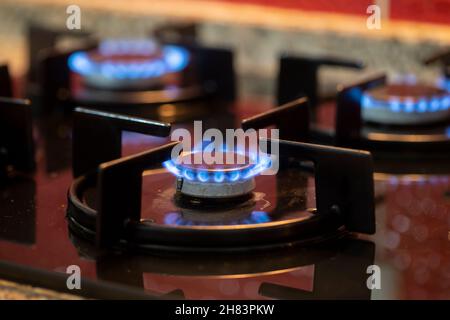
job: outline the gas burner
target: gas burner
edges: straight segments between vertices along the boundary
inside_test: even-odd
[[[450,144],[450,93],[438,87],[417,84],[414,78],[403,79],[403,83],[388,83],[386,74],[374,75],[347,85],[338,85],[338,91],[336,96],[319,97],[318,68],[324,64],[330,64],[355,67],[356,63],[344,62],[338,60],[310,59],[299,57],[282,57],[280,61],[278,100],[283,103],[290,101],[290,106],[286,105],[280,108],[274,108],[271,112],[273,116],[286,120],[279,120],[280,136],[289,136],[289,140],[302,141],[367,150],[373,152],[377,172],[401,174],[426,173],[441,173],[450,171]],[[266,114],[261,114],[251,119],[245,124],[247,128],[258,129]],[[295,102],[296,97],[307,95],[310,106],[305,103],[301,105]],[[305,119],[311,111],[311,123],[305,123]]]
[[[78,236],[94,242],[100,248],[135,248],[142,251],[223,252],[254,251],[290,247],[294,245],[309,245],[343,236],[349,232],[373,233],[375,228],[373,194],[373,176],[371,156],[366,152],[279,140],[279,157],[290,161],[280,161],[280,171],[275,175],[257,175],[268,165],[264,161],[236,166],[203,166],[182,164],[181,160],[192,157],[195,153],[180,155],[179,161],[167,162],[175,148],[179,148],[178,141],[136,155],[120,158],[120,138],[107,136],[107,132],[119,133],[120,129],[169,135],[168,126],[152,122],[143,123],[141,119],[126,118],[85,109],[76,109],[74,121],[74,174],[76,178],[69,191],[67,215],[70,230]],[[193,196],[180,193],[180,202],[173,181],[173,173],[184,182],[192,183],[186,191],[195,189]],[[299,165],[302,160],[312,162],[314,166],[314,187],[310,187],[310,181],[305,175],[311,176],[311,172]],[[247,189],[239,189],[240,196],[235,197],[237,188],[243,182]],[[199,191],[205,182],[213,191]],[[232,192],[222,188],[224,183],[233,185]],[[275,141],[268,140],[262,143],[272,146]],[[170,171],[163,169],[163,162]],[[91,128],[88,136],[85,128]],[[104,147],[95,149],[100,144]],[[212,189],[209,184],[216,184]]]
[[[74,72],[81,75],[89,86],[105,89],[128,89],[149,88],[153,86],[163,85],[163,78],[175,73],[181,72],[189,63],[190,55],[188,51],[180,46],[170,45],[158,46],[154,41],[147,39],[116,39],[114,40],[105,40],[100,43],[98,49],[87,51],[79,51],[70,55],[68,59],[69,68]]]
[[[16,170],[26,172],[30,172],[35,168],[34,153],[34,147],[32,123],[32,113],[31,102],[28,100],[16,99],[12,98],[12,86],[7,65],[0,65],[0,180],[6,178],[12,170]]]
[[[255,187],[255,182],[254,177],[258,175],[270,166],[270,158],[262,156],[251,157],[242,153],[226,151],[217,154],[218,159],[222,159],[221,163],[226,163],[226,159],[232,159],[233,164],[192,164],[198,154],[202,160],[202,150],[180,155],[175,161],[171,160],[166,161],[162,164],[177,177],[177,191],[186,196],[200,198],[217,199],[241,197],[251,192]]]
[[[450,115],[450,94],[444,90],[431,86],[420,84],[389,84],[384,86],[374,88],[367,90],[363,93],[361,98],[362,118],[366,121],[383,124],[396,125],[406,125],[425,124],[447,120]]]
[[[76,48],[64,49],[58,48],[56,38],[67,33],[50,30],[40,31],[37,37],[42,40],[30,39],[35,52],[40,51],[39,61],[31,65],[40,70],[39,93],[43,98],[42,107],[46,112],[62,106],[89,105],[108,110],[112,108],[121,113],[143,112],[142,106],[169,104],[176,104],[177,110],[174,117],[179,118],[179,114],[185,112],[183,107],[178,111],[178,106],[188,102],[195,106],[200,105],[208,97],[228,101],[235,99],[235,76],[233,62],[233,54],[231,50],[201,46],[195,39],[195,35],[186,35],[186,28],[170,25],[165,28],[168,33],[179,35],[177,41],[167,41],[166,35],[155,32],[150,39],[114,39],[99,41],[84,33],[78,33]],[[40,43],[47,43],[46,47]]]

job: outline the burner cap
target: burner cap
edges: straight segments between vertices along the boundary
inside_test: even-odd
[[[197,180],[189,180],[181,178],[177,178],[177,189],[181,194],[194,197],[205,198],[232,198],[241,196],[250,193],[255,187],[255,182],[253,177],[248,179],[235,181],[236,182],[223,182],[219,183],[213,182],[209,183],[205,182],[201,182]]]
[[[200,198],[232,198],[241,196],[250,193],[255,187],[254,177],[269,167],[271,160],[267,157],[252,157],[236,152],[229,152],[225,151],[216,155],[214,159],[222,159],[218,165],[217,162],[207,164],[203,160],[194,164],[196,155],[202,155],[202,152],[194,152],[183,154],[174,161],[171,160],[164,162],[164,166],[177,177],[177,191],[183,195]]]
[[[384,124],[401,125],[408,125],[425,124],[447,120],[450,115],[450,94],[444,90],[436,87],[420,84],[390,84],[388,85],[368,90],[363,93],[361,104],[362,106],[362,117],[366,121]]]

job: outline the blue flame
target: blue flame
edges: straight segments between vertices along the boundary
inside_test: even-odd
[[[441,109],[446,110],[450,109],[450,95],[445,97],[441,100]]]
[[[240,177],[240,172],[238,171],[232,171],[234,172],[230,172],[228,176],[229,181],[233,182],[237,181]]]
[[[207,182],[209,180],[209,176],[208,172],[204,171],[199,171],[197,174],[197,179],[201,182]]]
[[[400,100],[397,98],[393,98],[388,102],[390,103],[390,107],[391,111],[395,112],[399,112],[401,111],[401,107]]]
[[[178,161],[174,161],[171,159],[163,162],[163,166],[170,172],[179,178],[183,178],[192,181],[196,181],[212,183],[220,183],[235,182],[241,180],[248,180],[260,174],[271,166],[271,160],[269,156],[265,155],[258,155],[256,156],[248,156],[251,160],[250,165],[243,167],[236,167],[235,169],[219,170],[217,169],[208,171],[203,168],[194,169],[186,167]]]
[[[362,101],[362,105],[364,105],[366,109],[371,108],[373,107],[372,101],[372,98],[366,95],[364,95],[364,97],[363,95],[361,99]]]
[[[182,176],[188,180],[192,181],[195,180],[195,175],[193,171],[188,169],[184,169],[186,170],[183,170],[183,172]]]
[[[214,173],[214,181],[218,183],[220,183],[224,181],[225,177],[225,176],[224,172],[220,171],[218,171]]]
[[[177,176],[181,176],[181,174],[180,170],[176,167],[172,161],[165,161],[164,163],[163,161],[163,166],[170,172]]]
[[[437,83],[438,87],[442,88],[442,89],[450,92],[450,78],[444,77],[442,77],[438,79]]]
[[[386,109],[396,113],[415,113],[434,112],[441,111],[450,110],[450,93],[442,96],[435,96],[431,98],[426,98],[424,97],[416,101],[410,98],[401,99],[398,97],[394,97],[386,101],[377,100],[367,94],[363,94],[361,98],[361,107],[365,109],[371,109],[375,108]]]
[[[406,99],[405,102],[405,112],[409,113],[413,112],[415,108],[414,103],[415,102],[411,99]]]
[[[162,48],[162,57],[143,61],[118,61],[108,60],[99,62],[92,60],[87,52],[81,51],[71,54],[68,59],[68,65],[71,71],[86,76],[100,76],[112,79],[141,79],[156,78],[164,75],[170,73],[182,71],[189,64],[190,55],[188,51],[182,47],[173,45],[167,45]],[[117,44],[112,43],[113,40],[109,40],[107,45],[100,44],[99,50],[104,56],[111,57],[115,55],[145,55],[150,49],[145,46],[146,40],[138,41],[114,40]],[[131,46],[127,49],[126,45]]]
[[[388,177],[388,183],[395,186],[400,185],[416,185],[423,186],[427,184],[435,185],[442,184],[447,184],[450,180],[449,176],[440,176],[436,175],[426,176],[418,176],[414,175],[413,177],[408,175],[400,176],[393,176]]]
[[[427,103],[426,99],[420,99],[417,106],[418,112],[424,113],[422,112],[427,112]]]
[[[263,223],[270,222],[270,219],[267,213],[262,211],[254,211],[251,216],[253,221],[254,221],[257,223]]]

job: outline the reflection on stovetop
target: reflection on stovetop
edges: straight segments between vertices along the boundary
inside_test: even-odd
[[[0,239],[15,241],[20,243],[29,244],[33,244],[35,240],[35,204],[36,184],[32,177],[20,175],[16,175],[0,182]]]
[[[285,253],[263,254],[257,259],[233,256],[228,259],[203,262],[198,258],[127,256],[98,256],[70,237],[65,217],[67,188],[72,182],[69,162],[55,170],[49,170],[48,161],[54,157],[70,158],[60,153],[68,152],[70,148],[59,148],[58,145],[67,145],[67,135],[56,133],[49,143],[41,130],[56,130],[51,126],[52,121],[41,121],[35,128],[37,135],[36,149],[37,171],[31,179],[12,177],[8,184],[18,186],[16,197],[8,187],[9,196],[0,198],[2,208],[22,203],[28,207],[15,212],[14,219],[8,220],[9,214],[2,218],[10,223],[8,229],[16,231],[3,235],[0,244],[0,259],[45,269],[64,272],[68,265],[80,265],[84,277],[104,279],[132,285],[158,293],[167,293],[180,289],[187,298],[306,298],[358,297],[364,299],[372,296],[365,285],[367,267],[373,263],[382,267],[382,289],[373,291],[372,298],[448,298],[449,279],[448,274],[449,266],[448,239],[450,207],[448,195],[450,185],[448,176],[385,176],[376,182],[377,203],[377,234],[370,238],[376,246],[375,261],[371,260],[372,244],[351,239],[344,247],[360,249],[339,250],[332,246],[320,248],[300,248],[280,258]],[[161,139],[126,133],[123,140],[123,154],[129,154],[161,144]],[[256,103],[235,106],[236,118],[243,118],[267,107]],[[341,281],[351,281],[347,285],[356,289],[346,291]],[[56,144],[54,148],[46,148],[46,143]],[[19,220],[16,213],[20,211],[24,213]],[[358,272],[341,273],[356,268]],[[70,118],[66,121],[70,127]],[[336,263],[335,256],[340,257]]]
[[[379,182],[379,194],[383,199],[378,208],[377,213],[383,226],[382,231],[378,233],[377,238],[381,250],[379,259],[389,266],[388,272],[392,272],[395,276],[395,285],[402,288],[396,297],[403,299],[449,299],[450,279],[449,275],[450,265],[450,253],[449,249],[450,241],[450,200],[448,196],[448,191],[450,187],[450,176],[435,176],[425,177],[419,175],[400,178],[392,177],[383,182]]]
[[[172,255],[168,254],[146,255],[120,253],[101,255],[89,244],[73,236],[72,240],[82,256],[96,260],[96,272],[99,279],[140,287],[158,295],[178,292],[181,297],[188,299],[326,299],[334,298],[341,299],[370,299],[371,293],[366,284],[366,267],[373,264],[375,246],[371,242],[355,239],[339,239],[331,245],[312,248],[296,247],[281,251],[270,251],[252,254],[226,254],[214,257],[202,255]]]

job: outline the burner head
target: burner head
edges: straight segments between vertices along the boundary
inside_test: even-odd
[[[361,102],[362,110],[362,116],[365,121],[391,125],[410,125],[425,124],[447,120],[450,116],[450,94],[446,91],[436,87],[420,84],[388,84],[388,85],[368,90],[363,93]]]
[[[219,199],[241,197],[251,192],[255,187],[255,182],[254,177],[259,174],[270,166],[270,159],[262,156],[252,157],[236,152],[227,152],[225,151],[215,155],[215,159],[222,159],[223,161],[208,163],[205,161],[196,161],[196,157],[201,156],[203,152],[193,152],[180,155],[175,161],[169,160],[164,162],[164,166],[177,177],[177,191],[186,196],[204,199]]]
[[[153,41],[146,39],[117,39],[103,41],[96,50],[75,52],[68,59],[69,68],[75,73],[81,75],[87,85],[98,88],[105,89],[137,89],[148,88],[157,85],[161,85],[164,77],[182,71],[187,65],[189,61],[189,52],[185,49],[181,47],[173,45],[160,46]]]

